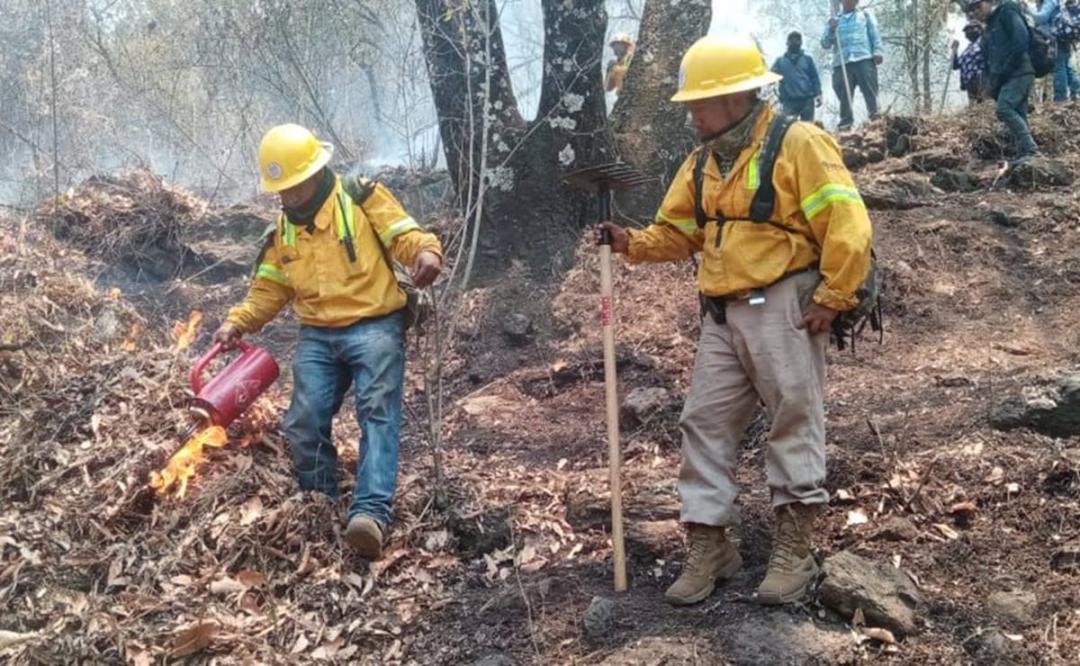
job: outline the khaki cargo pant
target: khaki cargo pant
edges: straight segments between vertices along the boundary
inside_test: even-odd
[[[680,422],[683,439],[683,458],[678,487],[682,502],[681,521],[718,526],[730,525],[735,519],[734,502],[738,492],[735,475],[739,454],[739,445],[759,398],[764,404],[772,422],[765,460],[773,507],[791,503],[826,503],[829,495],[823,486],[826,474],[823,390],[828,333],[811,334],[796,327],[818,281],[818,273],[811,271],[790,277],[765,290],[765,304],[752,306],[746,301],[728,302],[725,325],[717,325],[710,315],[704,316],[691,387]]]

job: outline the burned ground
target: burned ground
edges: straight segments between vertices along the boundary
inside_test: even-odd
[[[443,484],[438,489],[431,468],[427,398],[419,371],[431,354],[431,340],[414,341],[397,519],[386,558],[370,567],[352,556],[339,538],[345,499],[332,503],[298,494],[277,420],[288,402],[288,374],[233,431],[229,448],[211,452],[186,498],[156,498],[145,480],[177,446],[188,367],[228,305],[243,294],[247,268],[209,279],[195,274],[216,262],[249,263],[268,210],[210,210],[157,182],[113,179],[39,212],[34,221],[4,220],[0,269],[0,598],[0,654],[16,663],[286,663],[862,663],[1078,663],[1080,643],[1080,442],[1023,429],[1000,432],[989,425],[998,406],[1080,365],[1080,217],[1073,188],[1024,183],[999,175],[1000,133],[988,109],[981,115],[926,121],[883,120],[842,141],[871,207],[888,287],[884,344],[863,337],[854,351],[830,352],[828,409],[829,506],[816,542],[823,557],[846,552],[900,567],[923,596],[914,631],[892,644],[871,637],[817,598],[786,609],[762,609],[750,599],[768,560],[770,515],[763,471],[764,421],[754,421],[742,452],[739,539],[746,566],[734,580],[696,608],[670,609],[660,597],[677,572],[682,547],[675,482],[679,460],[672,412],[625,429],[623,475],[631,590],[613,595],[607,529],[607,473],[595,253],[583,241],[570,270],[552,283],[514,270],[501,282],[465,295],[444,360]],[[690,264],[617,268],[616,281],[621,395],[641,387],[664,389],[676,409],[689,384],[699,320]],[[156,246],[134,232],[103,248],[82,232],[53,235],[49,221],[97,220],[94,235],[144,208],[157,228],[204,259],[156,278],[153,290],[118,282],[108,268],[128,250]],[[1080,162],[1080,112],[1056,110],[1034,116],[1035,134],[1072,173]],[[345,409],[336,429],[344,496],[352,483],[356,432]],[[176,349],[171,322],[203,309],[208,323],[190,351]],[[286,366],[296,326],[287,317],[259,337]],[[585,611],[596,596],[614,598],[614,612],[600,632],[583,628]]]

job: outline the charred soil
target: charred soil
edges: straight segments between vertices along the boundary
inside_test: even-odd
[[[124,249],[115,242],[103,249],[81,232],[57,238],[32,222],[6,219],[0,241],[0,462],[0,655],[16,663],[284,663],[288,662],[486,664],[550,663],[667,664],[725,663],[1070,664],[1080,659],[1080,439],[992,429],[991,416],[998,405],[1080,366],[1080,220],[1074,188],[1018,183],[998,168],[1002,137],[988,110],[960,118],[879,121],[841,140],[869,201],[887,286],[884,344],[864,337],[853,351],[831,351],[827,404],[830,503],[816,539],[822,558],[846,551],[905,572],[924,599],[909,635],[884,637],[815,597],[783,609],[765,609],[751,600],[768,560],[771,514],[763,470],[766,420],[760,415],[746,435],[739,475],[741,520],[735,531],[746,564],[737,577],[696,608],[673,609],[661,600],[683,553],[675,482],[679,467],[677,406],[689,385],[699,319],[690,263],[616,268],[620,395],[642,387],[663,389],[675,406],[623,430],[623,484],[631,590],[612,593],[597,266],[594,248],[582,241],[570,269],[553,283],[534,283],[523,269],[462,299],[444,352],[443,488],[432,477],[427,393],[419,371],[432,361],[431,339],[413,341],[397,515],[386,557],[370,566],[352,556],[340,537],[358,437],[347,403],[335,427],[343,499],[333,502],[298,494],[278,420],[288,402],[288,375],[232,430],[230,446],[210,452],[185,498],[156,497],[146,481],[178,445],[186,372],[228,304],[243,295],[246,269],[205,281],[194,274],[226,256],[239,263],[254,255],[264,211],[241,211],[230,241],[190,218],[156,226],[205,259],[156,279],[157,299],[136,298],[101,277]],[[1035,136],[1070,172],[1080,165],[1080,112],[1072,108],[1034,114]],[[286,318],[259,337],[286,367],[296,326]],[[208,319],[190,350],[180,349],[172,325],[198,307]],[[87,220],[114,220],[118,214],[98,197],[64,204]],[[39,218],[73,225],[74,213],[45,209]],[[935,185],[956,181],[941,171],[966,173],[956,192]],[[164,195],[145,182],[148,199],[161,211]]]

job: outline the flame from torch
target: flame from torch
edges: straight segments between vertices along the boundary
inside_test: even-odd
[[[205,447],[222,448],[227,444],[228,438],[225,429],[219,426],[211,426],[196,433],[170,458],[165,468],[150,473],[149,485],[160,495],[167,495],[175,488],[173,494],[178,498],[183,498],[186,494],[188,483],[194,476],[198,465],[204,460],[203,451]]]

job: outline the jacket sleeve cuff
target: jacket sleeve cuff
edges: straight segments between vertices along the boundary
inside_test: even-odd
[[[429,252],[437,255],[440,259],[444,258],[442,246],[438,241],[432,241],[426,243],[419,248],[417,254],[421,252]]]
[[[243,304],[230,308],[224,321],[235,326],[245,335],[255,334],[264,327],[267,321],[258,321],[251,311]]]
[[[646,248],[641,235],[631,229],[627,229],[628,239],[628,246],[627,251],[624,256],[627,262],[632,264],[641,263],[645,258]]]
[[[814,302],[824,307],[838,311],[847,311],[856,307],[859,302],[858,298],[853,294],[830,289],[824,282],[819,285],[814,294]]]

